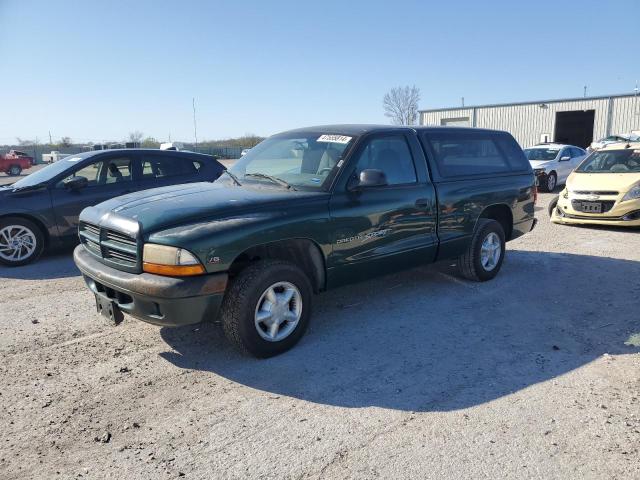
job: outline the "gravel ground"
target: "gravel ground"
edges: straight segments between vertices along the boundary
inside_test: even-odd
[[[68,252],[47,257],[33,265],[16,269],[0,268],[0,348],[2,352],[0,406],[0,478],[292,478],[449,478],[640,479],[640,325],[637,306],[640,293],[640,232],[552,225],[545,213],[550,194],[541,196],[538,227],[530,234],[511,243],[502,271],[496,280],[481,284],[459,281],[448,264],[420,268],[319,295],[309,332],[295,349],[279,357],[262,361],[240,356],[228,346],[216,325],[164,330],[128,318],[116,328],[96,317],[93,299],[82,282]]]

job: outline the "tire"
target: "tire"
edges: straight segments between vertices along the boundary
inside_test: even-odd
[[[544,185],[541,185],[542,189],[546,192],[553,192],[553,191],[557,185],[557,176],[555,172],[551,172],[547,177],[546,181]]]
[[[11,165],[9,169],[8,174],[11,176],[18,176],[21,174],[22,170],[22,168],[18,165]]]
[[[559,199],[559,195],[552,199],[548,206],[548,213],[550,217],[553,217],[553,214],[556,207]]]
[[[312,291],[311,283],[303,271],[293,264],[280,260],[263,260],[246,267],[231,283],[223,300],[221,315],[223,329],[230,342],[243,353],[260,358],[265,358],[277,355],[290,349],[300,340],[307,328],[311,313]],[[275,305],[267,299],[269,290],[277,285],[273,292],[277,294],[278,302],[284,302]],[[279,318],[282,322],[277,327],[278,333],[274,338],[269,328],[273,324],[272,320]],[[295,317],[297,312],[298,321],[282,320],[281,314]],[[293,290],[297,291],[287,304],[284,296]],[[264,323],[260,323],[259,317],[261,312],[269,317]],[[284,338],[277,340],[277,335],[286,334]],[[275,308],[276,312],[272,317],[269,312]]]
[[[479,219],[473,236],[466,252],[458,258],[458,266],[461,276],[467,279],[477,281],[486,281],[494,278],[498,273],[504,260],[505,250],[505,235],[501,224],[494,220],[482,218]],[[499,257],[487,262],[487,266],[483,262],[483,242],[492,240],[491,245],[499,244]]]
[[[45,238],[41,229],[33,221],[19,217],[5,217],[0,220],[0,264],[13,267],[18,266],[25,265],[34,261],[41,255],[44,249]],[[10,247],[15,245],[11,240],[17,240],[22,242],[19,249]]]

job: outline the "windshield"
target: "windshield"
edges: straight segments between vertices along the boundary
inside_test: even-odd
[[[623,150],[615,150],[605,151],[601,150],[593,153],[576,169],[576,172],[587,173],[635,173],[640,172],[640,150],[636,149],[627,149]]]
[[[354,137],[350,136],[307,132],[294,132],[272,136],[250,150],[230,168],[230,172],[242,183],[256,183],[294,187],[295,189],[314,190],[326,188],[328,180],[341,165],[340,161],[347,148],[353,143]]]
[[[13,188],[21,188],[34,186],[44,182],[47,182],[59,174],[72,167],[88,156],[93,154],[93,152],[86,152],[84,153],[70,156],[57,161],[23,178],[12,185]]]
[[[545,160],[547,161],[555,159],[559,151],[558,149],[538,148],[532,148],[528,149],[525,149],[524,152],[528,160]]]

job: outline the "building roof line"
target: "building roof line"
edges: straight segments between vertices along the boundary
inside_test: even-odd
[[[640,98],[638,95],[631,93],[626,93],[624,94],[616,94],[585,97],[578,97],[555,99],[532,101],[517,102],[488,104],[441,108],[429,109],[424,109],[418,110],[418,113],[428,113],[461,110],[467,110],[477,108],[484,108],[503,107],[529,105],[555,103],[578,101],[582,101],[599,100],[613,98],[636,97]]]

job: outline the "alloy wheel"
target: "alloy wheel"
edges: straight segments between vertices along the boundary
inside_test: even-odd
[[[497,265],[501,257],[502,249],[500,238],[495,232],[490,232],[482,242],[480,259],[482,266],[485,271],[492,271]]]
[[[0,231],[0,257],[9,262],[17,262],[25,260],[34,254],[36,250],[36,236],[33,231],[26,227],[21,225],[10,225],[3,227]]]
[[[266,289],[261,296],[256,306],[254,320],[256,330],[263,339],[270,342],[278,342],[284,340],[294,331],[300,320],[302,312],[302,295],[296,286],[288,282],[277,282]]]

